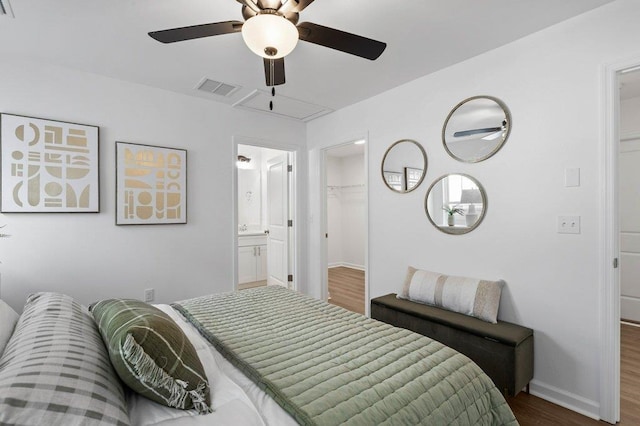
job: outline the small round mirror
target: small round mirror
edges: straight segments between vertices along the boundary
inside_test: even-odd
[[[428,190],[425,200],[425,209],[427,216],[432,224],[441,231],[450,234],[463,234],[469,232],[477,227],[483,219],[487,208],[487,198],[484,189],[477,180],[467,175],[461,174],[448,174],[435,181]]]
[[[509,110],[503,102],[496,98],[485,96],[475,96],[460,102],[449,114],[443,127],[442,136],[445,149],[452,157],[460,161],[472,163],[483,161],[496,153],[506,141],[509,135],[511,127],[511,118]]]
[[[383,158],[381,166],[382,178],[385,183],[391,190],[402,193],[407,193],[417,188],[423,180],[427,169],[427,156],[422,146],[415,141],[406,139],[397,141],[388,148]]]

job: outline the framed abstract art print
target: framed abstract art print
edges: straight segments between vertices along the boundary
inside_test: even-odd
[[[3,113],[0,116],[0,143],[1,209],[2,213],[35,212],[43,213],[82,212],[99,212],[99,127]]]
[[[187,220],[187,150],[177,149],[123,142],[116,142],[116,225],[166,224],[185,224]]]

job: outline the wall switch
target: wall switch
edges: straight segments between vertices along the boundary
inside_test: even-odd
[[[558,216],[558,233],[573,234],[580,234],[580,216]]]
[[[152,302],[154,299],[154,288],[144,289],[144,301],[147,302]]]
[[[566,168],[565,171],[565,187],[579,187],[580,185],[580,169],[578,168]]]

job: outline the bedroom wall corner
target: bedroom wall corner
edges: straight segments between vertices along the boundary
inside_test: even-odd
[[[2,214],[2,221],[11,237],[0,241],[0,269],[2,273],[2,298],[17,310],[21,310],[26,297],[30,292],[51,291],[66,293],[85,304],[109,297],[143,298],[145,288],[155,288],[155,303],[165,303],[209,293],[233,290],[233,246],[234,236],[231,186],[234,163],[232,138],[237,135],[279,141],[306,151],[306,124],[232,108],[219,103],[20,58],[5,57],[0,70],[0,112],[95,125],[100,127],[100,213],[86,214]],[[188,149],[187,225],[115,226],[115,141],[119,141]],[[306,217],[306,202],[303,202],[300,217]],[[302,246],[303,257],[306,263],[306,249]]]

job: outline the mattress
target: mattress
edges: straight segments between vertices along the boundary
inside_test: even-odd
[[[517,423],[504,398],[488,376],[469,358],[438,342],[410,331],[386,324],[277,286],[230,293],[216,294],[183,301],[173,304],[219,352],[277,402],[299,423],[304,425],[367,424],[408,424],[513,425]]]
[[[191,343],[209,383],[212,413],[201,415],[195,410],[183,410],[166,407],[125,389],[111,366],[109,355],[94,319],[86,309],[67,295],[43,292],[30,295],[0,361],[0,424],[85,426],[110,424],[123,426],[136,425],[192,426],[217,424],[238,426],[307,424],[314,425],[354,424],[511,425],[518,424],[504,399],[487,376],[468,358],[437,342],[414,333],[385,324],[282,288],[269,287],[202,297],[181,302],[177,310],[168,305],[155,305],[173,320],[186,336],[178,341]],[[152,349],[158,363],[169,362],[162,353]]]

